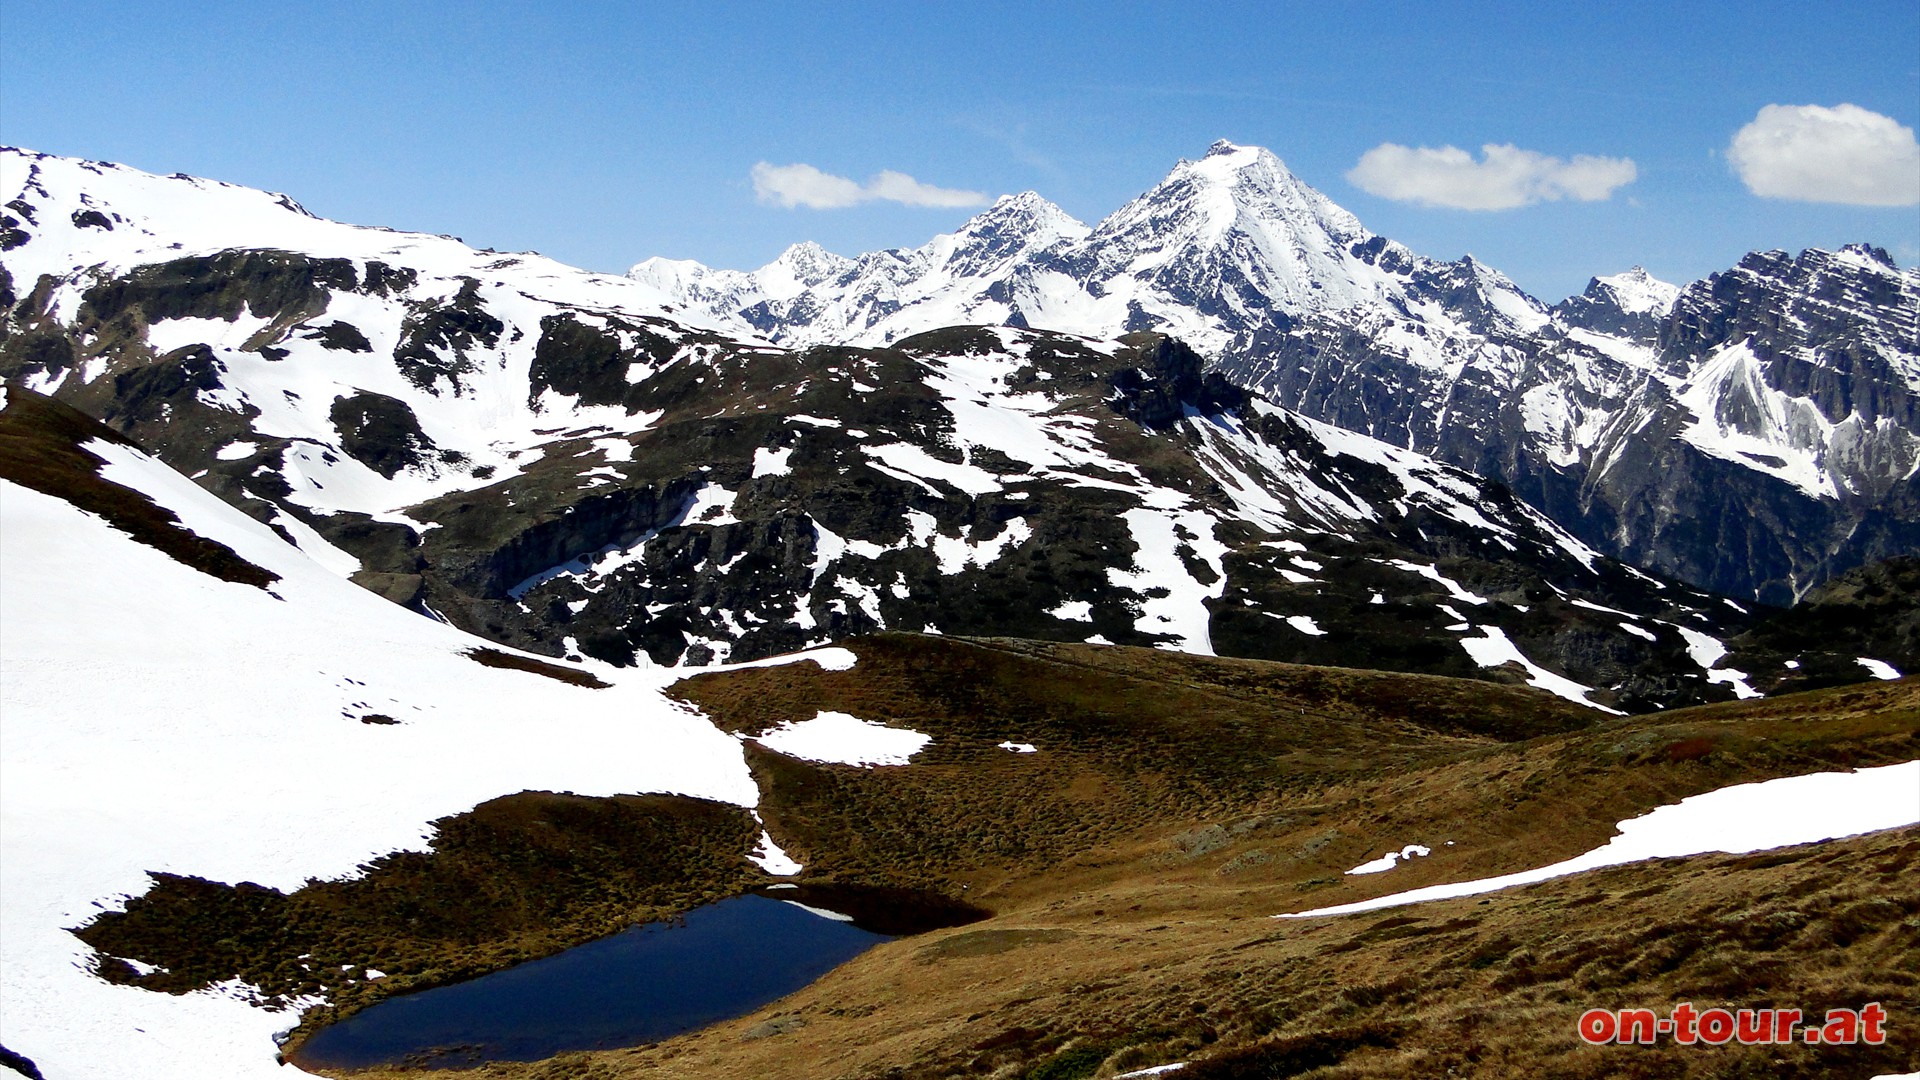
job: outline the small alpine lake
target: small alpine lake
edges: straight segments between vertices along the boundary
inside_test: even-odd
[[[292,1057],[310,1069],[351,1069],[395,1065],[461,1068],[492,1060],[538,1060],[568,1051],[618,1048],[656,1041],[745,1014],[799,989],[870,948],[898,936],[976,921],[989,913],[935,894],[859,886],[810,884],[772,887],[700,907],[671,922],[645,924],[468,981],[386,999],[315,1033]]]

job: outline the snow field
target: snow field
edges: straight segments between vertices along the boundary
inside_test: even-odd
[[[1210,614],[1204,601],[1221,596],[1227,582],[1221,561],[1227,549],[1214,538],[1213,519],[1199,512],[1171,513],[1143,506],[1123,513],[1137,549],[1132,570],[1108,569],[1110,583],[1142,595],[1135,625],[1137,631],[1174,638],[1164,646],[1202,655],[1214,655],[1210,634]],[[1181,553],[1212,568],[1215,579],[1211,585],[1202,584],[1190,571]],[[1167,592],[1163,597],[1145,595],[1156,587]]]
[[[1349,914],[1433,900],[1477,895],[1596,869],[1647,860],[1720,852],[1737,854],[1840,838],[1920,823],[1920,761],[1845,772],[1825,772],[1732,786],[1694,796],[1618,823],[1619,834],[1602,847],[1549,866],[1491,878],[1436,885],[1353,903],[1273,916],[1277,918],[1302,918]]]
[[[7,705],[0,766],[0,990],[6,1000],[5,1043],[60,1078],[282,1078],[271,1036],[297,1019],[246,1004],[251,990],[239,985],[178,997],[109,984],[87,973],[90,950],[66,931],[121,898],[145,892],[149,870],[296,890],[308,879],[353,875],[371,857],[422,847],[433,820],[524,789],[586,794],[675,793],[753,807],[759,797],[736,741],[661,691],[686,672],[594,668],[612,687],[590,690],[526,672],[485,667],[464,654],[490,644],[404,610],[342,579],[165,466],[123,446],[95,444],[109,479],[148,493],[191,528],[280,576],[269,591],[214,579],[134,541],[62,500],[0,481],[0,691]],[[763,663],[813,662],[841,671],[856,659],[845,649],[828,649]],[[799,869],[764,835],[756,859],[771,875]],[[361,723],[375,712],[399,723]]]

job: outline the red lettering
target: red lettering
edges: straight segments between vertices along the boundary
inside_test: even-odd
[[[1699,1015],[1699,1033],[1701,1040],[1712,1045],[1724,1044],[1732,1038],[1735,1031],[1735,1020],[1732,1013],[1722,1007],[1707,1010]]]
[[[1886,1017],[1886,1012],[1879,1002],[1872,1002],[1861,1008],[1860,1013],[1863,1028],[1862,1037],[1863,1041],[1872,1045],[1882,1045],[1885,1040],[1885,1033],[1882,1026]]]
[[[1675,1032],[1674,1038],[1677,1043],[1689,1045],[1696,1041],[1695,1025],[1697,1016],[1690,1002],[1683,1002],[1676,1005],[1672,1010]]]
[[[1653,1044],[1656,1040],[1657,1025],[1655,1013],[1649,1009],[1622,1009],[1618,1015],[1618,1030],[1617,1041],[1622,1044],[1632,1043]]]
[[[1767,1009],[1758,1010],[1750,1009],[1740,1009],[1737,1014],[1737,1040],[1743,1044],[1753,1044],[1766,1042],[1773,1026],[1773,1010]]]
[[[1806,1027],[1805,1013],[1798,1009],[1711,1008],[1697,1011],[1691,1002],[1679,1002],[1663,1020],[1651,1009],[1590,1009],[1581,1014],[1576,1027],[1582,1040],[1590,1044],[1655,1045],[1661,1036],[1672,1033],[1675,1043],[1721,1045],[1737,1038],[1740,1044],[1792,1044],[1798,1031],[1800,1041],[1808,1045],[1885,1044],[1888,1012],[1880,1002],[1871,1002],[1857,1009],[1835,1008],[1827,1010],[1824,1021]]]
[[[1822,1031],[1821,1042],[1831,1044],[1836,1043],[1841,1044],[1854,1043],[1858,1037],[1858,1016],[1852,1009],[1836,1008],[1828,1010],[1826,1022]]]

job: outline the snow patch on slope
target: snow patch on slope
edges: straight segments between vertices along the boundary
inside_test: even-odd
[[[1480,630],[1483,636],[1463,638],[1460,643],[1477,664],[1484,668],[1498,667],[1508,663],[1516,663],[1526,670],[1528,684],[1586,706],[1617,715],[1625,715],[1618,710],[1594,702],[1587,695],[1594,693],[1594,688],[1588,687],[1539,666],[1525,656],[1499,627],[1481,626]]]
[[[1280,918],[1303,918],[1347,914],[1434,900],[1477,895],[1595,869],[1646,860],[1720,852],[1736,854],[1828,840],[1920,823],[1920,761],[1847,772],[1826,772],[1733,786],[1702,794],[1618,823],[1620,834],[1601,847],[1556,864],[1493,878],[1432,886],[1353,903],[1276,916]]]
[[[1137,548],[1132,569],[1108,568],[1110,583],[1141,595],[1135,629],[1143,633],[1172,638],[1165,646],[1200,655],[1214,655],[1209,629],[1210,613],[1206,601],[1220,597],[1227,582],[1221,562],[1227,548],[1214,537],[1212,519],[1198,512],[1176,513],[1142,506],[1122,514]]]
[[[932,742],[931,736],[909,729],[895,728],[834,711],[820,711],[812,720],[787,722],[752,740],[770,749],[789,756],[819,762],[863,766],[908,764],[913,755]]]

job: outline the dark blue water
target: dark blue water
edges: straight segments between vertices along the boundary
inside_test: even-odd
[[[458,1065],[485,1060],[538,1060],[566,1051],[631,1046],[654,1041],[746,1013],[802,987],[887,937],[762,896],[744,895],[691,911],[679,923],[646,925],[467,982],[388,999],[318,1032],[297,1053],[298,1062],[318,1067],[355,1068],[403,1062]]]

